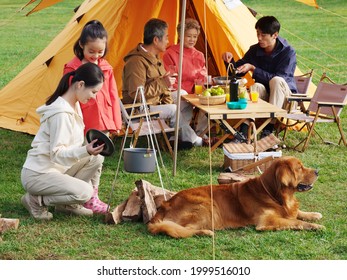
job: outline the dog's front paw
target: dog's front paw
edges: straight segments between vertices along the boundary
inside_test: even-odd
[[[314,221],[319,220],[323,217],[321,213],[317,212],[309,212],[299,211],[298,214],[297,218],[301,220],[310,221]]]
[[[200,231],[199,235],[203,235],[214,236],[214,232],[210,230],[201,230],[201,233]]]
[[[326,229],[325,226],[317,224],[309,224],[311,225],[310,229],[313,230],[325,230]]]
[[[310,220],[319,220],[323,217],[321,213],[317,212],[311,212],[310,215],[311,213],[310,218]]]

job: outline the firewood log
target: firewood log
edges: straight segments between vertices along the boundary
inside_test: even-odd
[[[8,230],[13,229],[18,229],[19,223],[19,219],[12,219],[4,218],[0,218],[0,233],[2,233]]]
[[[141,217],[141,200],[139,196],[138,197],[138,192],[132,192],[128,200],[124,210],[122,213],[122,220],[127,221],[138,221]]]

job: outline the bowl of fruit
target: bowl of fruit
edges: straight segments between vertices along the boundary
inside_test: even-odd
[[[199,94],[199,102],[203,105],[217,105],[225,103],[226,99],[225,100],[226,95],[224,91],[223,87],[219,86],[214,86],[212,87],[207,89],[206,88],[200,96]]]

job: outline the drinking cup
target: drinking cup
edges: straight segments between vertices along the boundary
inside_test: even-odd
[[[195,79],[194,82],[195,82],[194,86],[194,90],[195,94],[199,95],[202,94],[203,90],[203,81],[200,79]]]
[[[257,91],[251,91],[251,99],[253,103],[254,103],[258,102],[259,94]]]

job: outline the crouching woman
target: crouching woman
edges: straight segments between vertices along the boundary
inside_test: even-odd
[[[95,63],[85,63],[75,71],[70,72],[63,76],[57,88],[44,105],[38,108],[37,112],[40,116],[40,127],[32,143],[21,173],[21,180],[26,193],[21,200],[24,206],[35,219],[42,220],[49,220],[53,218],[52,213],[48,211],[48,206],[54,206],[56,212],[61,212],[78,215],[91,216],[93,211],[84,207],[83,204],[91,199],[93,192],[93,186],[98,185],[100,180],[100,172],[104,157],[98,154],[103,150],[104,144],[96,147],[92,147],[97,139],[88,144],[84,145],[84,125],[79,102],[85,104],[92,98],[96,97],[104,82],[104,77],[101,70]]]

